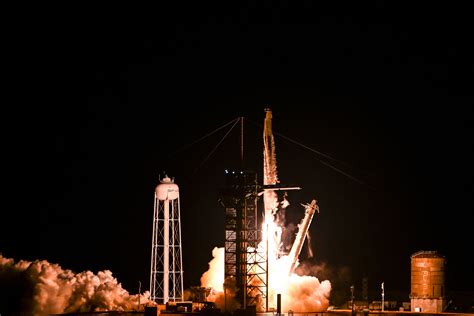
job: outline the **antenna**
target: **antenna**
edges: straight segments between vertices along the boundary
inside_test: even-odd
[[[243,170],[244,164],[244,117],[242,117],[240,118],[241,124],[241,167]]]
[[[382,305],[381,309],[383,313],[384,309],[384,282],[382,282],[381,285],[382,293],[381,291],[382,301]]]
[[[138,294],[138,310],[140,310],[140,304],[141,288],[141,281],[138,281],[139,285]]]

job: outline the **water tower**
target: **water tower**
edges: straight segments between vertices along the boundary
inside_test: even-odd
[[[165,304],[169,301],[183,301],[183,278],[182,259],[181,236],[180,211],[179,188],[167,175],[155,189],[153,224],[151,263],[150,284],[150,299],[160,304]]]
[[[412,311],[418,311],[430,313],[432,312],[437,313],[443,312],[445,304],[445,275],[446,259],[441,255],[435,251],[419,251],[411,256],[411,291],[410,295],[411,301],[411,307]]]

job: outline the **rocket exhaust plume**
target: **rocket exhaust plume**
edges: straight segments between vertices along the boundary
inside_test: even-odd
[[[150,293],[146,292],[142,295],[130,295],[112,275],[110,270],[100,271],[96,274],[90,271],[78,273],[63,269],[57,264],[53,264],[43,260],[38,260],[31,262],[22,260],[16,263],[13,259],[3,257],[0,253],[0,300],[2,310],[7,315],[25,315],[44,316],[56,313],[102,311],[116,311],[135,310],[139,308],[138,304],[146,304],[151,303],[148,299]],[[2,302],[6,298],[6,304]]]

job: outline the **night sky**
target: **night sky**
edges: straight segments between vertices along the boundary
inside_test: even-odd
[[[333,162],[275,136],[280,182],[303,186],[303,191],[290,193],[289,220],[298,223],[305,211],[299,204],[317,198],[322,212],[315,216],[311,229],[316,264],[325,263],[335,271],[349,269],[351,281],[359,286],[363,275],[368,275],[370,288],[375,290],[383,280],[387,290],[410,291],[410,255],[419,250],[438,250],[448,259],[447,290],[474,290],[473,254],[474,96],[472,35],[462,7],[396,7],[379,1],[338,13],[328,9],[306,10],[294,25],[286,9],[209,10],[198,16],[180,15],[165,21],[166,12],[158,12],[157,23],[147,30],[154,34],[143,38],[143,32],[119,31],[102,27],[90,32],[79,28],[49,33],[33,29],[25,37],[12,41],[6,89],[15,101],[3,101],[3,165],[4,199],[0,229],[0,251],[4,256],[27,260],[44,259],[75,271],[110,269],[129,292],[137,292],[138,280],[148,290],[154,188],[164,171],[180,185],[185,286],[198,285],[214,246],[224,246],[224,213],[216,199],[224,179],[224,169],[239,168],[239,132],[236,128],[205,163],[201,164],[224,135],[224,130],[192,146],[182,147],[237,117],[245,116],[245,167],[262,173],[264,107],[273,108],[273,130],[346,163]],[[364,182],[356,182],[320,163],[319,158]]]

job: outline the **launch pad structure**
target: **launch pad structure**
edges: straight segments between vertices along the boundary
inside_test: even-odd
[[[275,191],[298,190],[302,188],[295,186],[285,186],[280,184],[277,176],[275,150],[272,128],[272,112],[267,107],[264,125],[264,170],[263,185],[258,184],[256,172],[241,170],[226,171],[225,180],[225,188],[220,191],[220,201],[225,210],[225,219],[224,296],[226,308],[230,299],[238,302],[242,309],[253,308],[261,312],[269,310],[269,248],[268,241],[270,232],[267,227],[265,235],[260,227],[278,211],[278,203],[274,204]],[[311,204],[306,205],[306,217],[289,255],[292,264],[288,274],[293,273],[295,265],[305,239],[312,218],[317,207],[315,199]],[[257,209],[258,198],[263,196],[264,208],[264,215],[260,224]],[[243,166],[243,118],[240,118],[241,124],[241,158]]]
[[[220,200],[225,209],[225,266],[224,296],[227,304],[227,299],[231,297],[235,300],[244,308],[251,306],[268,306],[267,272],[268,268],[267,255],[258,246],[261,240],[261,231],[258,227],[257,206],[258,193],[257,174],[253,172],[239,170],[241,171],[226,171],[225,181],[227,186],[221,191]]]

